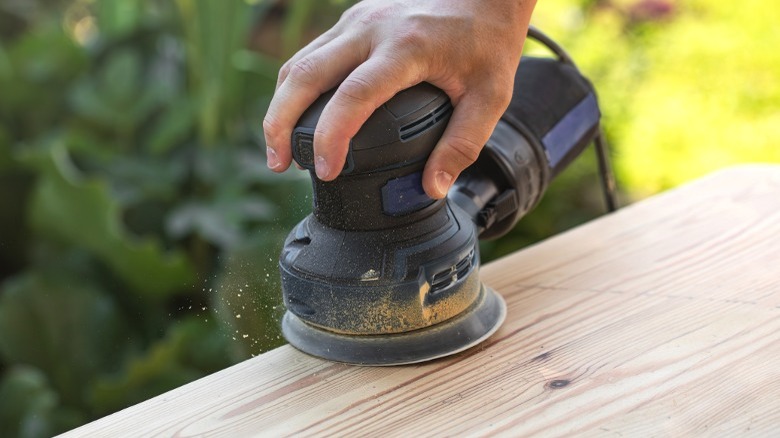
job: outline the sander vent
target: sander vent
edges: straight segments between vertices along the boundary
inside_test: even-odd
[[[400,138],[402,141],[406,141],[422,133],[440,121],[449,116],[453,108],[450,102],[447,101],[435,109],[424,116],[416,120],[405,125],[400,128]]]
[[[454,265],[446,269],[435,274],[431,280],[431,286],[429,294],[433,295],[445,289],[454,284],[460,279],[465,278],[470,272],[474,265],[474,252],[472,249],[469,254]]]

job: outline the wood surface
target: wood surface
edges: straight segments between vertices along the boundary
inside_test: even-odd
[[[483,267],[482,278],[506,298],[510,313],[504,326],[483,345],[456,356],[422,365],[381,368],[354,367],[312,358],[287,345],[72,431],[66,436],[367,436],[371,437],[468,436],[496,435],[501,436],[780,436],[780,165],[753,165],[724,170],[677,189],[642,201]]]

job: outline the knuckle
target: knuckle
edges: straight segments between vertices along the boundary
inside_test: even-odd
[[[315,82],[318,76],[319,68],[315,62],[309,58],[305,57],[297,61],[290,66],[288,70],[288,77],[297,83],[308,84]]]
[[[280,69],[278,73],[277,80],[277,84],[281,84],[286,79],[289,74],[290,68],[289,62],[286,62]]]
[[[264,119],[262,124],[265,135],[270,138],[274,138],[281,132],[281,128],[278,122],[272,117],[267,115]]]
[[[315,129],[314,136],[314,144],[316,149],[322,154],[323,150],[322,145],[333,145],[336,139],[335,134],[333,130],[330,126],[319,126],[322,125],[327,125],[324,123],[319,123]]]
[[[507,85],[501,81],[497,81],[491,86],[486,88],[482,95],[485,102],[489,107],[496,108],[499,113],[503,112],[510,103],[512,96],[512,84],[511,82]]]
[[[352,75],[343,81],[338,90],[339,99],[340,98],[352,103],[356,103],[360,104],[373,102],[372,96],[374,88],[373,81],[363,76],[357,75]]]
[[[382,22],[395,13],[397,9],[397,5],[366,5],[359,3],[349,11],[351,13],[345,17],[352,22],[356,22],[361,25],[366,26],[370,26]]]
[[[405,51],[420,54],[425,54],[430,52],[431,39],[425,35],[423,30],[412,27],[401,32],[393,38],[393,43]]]
[[[343,12],[341,16],[341,20],[348,21],[352,21],[356,19],[363,14],[366,7],[364,3],[357,3]]]
[[[473,140],[473,139],[461,136],[454,136],[449,143],[449,150],[458,164],[463,168],[475,162],[478,158],[483,145]]]
[[[499,92],[498,96],[496,97],[497,101],[497,105],[501,107],[502,112],[508,107],[511,101],[513,94],[511,84],[510,87],[502,88]]]

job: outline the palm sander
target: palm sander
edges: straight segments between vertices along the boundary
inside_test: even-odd
[[[313,159],[313,133],[321,112],[334,92],[324,94],[302,115],[292,135],[293,157],[299,165],[310,170],[313,189],[313,212],[291,231],[283,247],[279,263],[286,311],[282,323],[283,336],[295,347],[314,356],[358,365],[392,365],[422,362],[463,351],[483,341],[496,331],[506,316],[506,303],[497,293],[479,281],[479,238],[496,238],[509,231],[520,218],[538,203],[550,181],[598,135],[600,114],[592,86],[571,63],[561,59],[523,57],[516,75],[513,99],[475,163],[461,174],[444,200],[430,199],[422,189],[421,177],[425,162],[447,126],[453,107],[445,93],[426,82],[403,91],[376,110],[352,140],[344,168],[336,180],[324,183],[315,176]]]

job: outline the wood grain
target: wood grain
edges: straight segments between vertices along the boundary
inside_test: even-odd
[[[498,333],[481,346],[454,357],[418,366],[361,368],[318,360],[285,346],[75,430],[65,436],[403,436],[689,436],[772,436],[780,431],[780,165],[754,165],[724,170],[691,184],[638,203],[483,267],[482,278],[506,298],[510,316]]]

